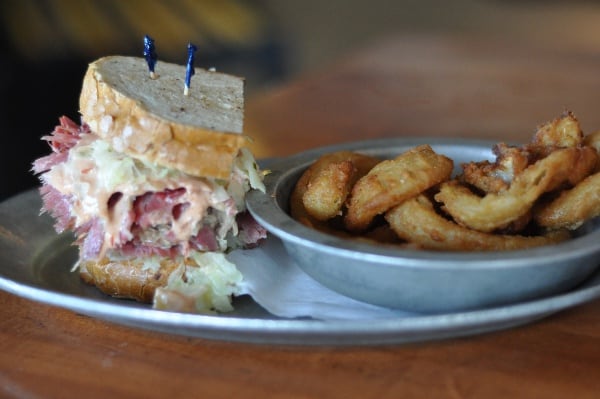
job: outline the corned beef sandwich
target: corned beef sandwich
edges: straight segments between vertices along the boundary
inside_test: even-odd
[[[247,191],[254,189],[264,190],[263,176],[249,150],[244,147],[248,139],[243,133],[243,79],[225,74],[197,69],[194,78],[194,87],[186,96],[182,93],[186,67],[165,63],[160,64],[155,78],[150,77],[143,58],[110,56],[91,63],[84,78],[80,99],[81,125],[64,116],[50,135],[42,137],[50,143],[52,153],[34,162],[33,169],[42,182],[43,211],[54,217],[57,232],[73,231],[79,248],[78,270],[83,280],[110,295],[152,303],[157,308],[181,311],[206,312],[231,310],[231,297],[237,294],[242,275],[225,257],[227,250],[254,245],[267,234],[245,210],[244,198]]]

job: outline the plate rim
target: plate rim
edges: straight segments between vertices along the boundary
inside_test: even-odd
[[[0,271],[0,289],[29,300],[65,309],[107,321],[123,325],[173,334],[202,338],[252,343],[300,345],[373,345],[418,342],[479,334],[519,326],[600,297],[600,271],[597,271],[578,287],[565,293],[529,301],[491,308],[431,315],[403,316],[385,319],[370,319],[368,324],[361,320],[317,320],[270,318],[247,318],[235,316],[218,316],[189,314],[163,311],[144,307],[127,305],[129,302],[107,297],[107,301],[49,290],[7,277]],[[31,189],[0,203],[0,210],[6,207],[6,203],[21,202],[28,196],[39,196],[36,189]],[[28,212],[37,217],[37,211],[32,209]],[[0,220],[0,228],[5,221]],[[8,240],[2,235],[0,240]]]
[[[128,306],[126,301],[115,303],[118,299],[110,298],[106,301],[49,290],[23,283],[0,276],[0,289],[25,299],[82,314],[106,321],[141,329],[191,337],[264,344],[317,345],[373,345],[409,343],[476,335],[486,332],[498,331],[530,323],[556,313],[600,298],[600,271],[596,271],[583,285],[568,292],[524,302],[489,308],[429,315],[425,314],[368,320],[327,320],[268,318],[247,318],[235,316],[190,314],[157,310],[148,307]]]

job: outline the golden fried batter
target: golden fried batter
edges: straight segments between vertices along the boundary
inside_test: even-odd
[[[508,188],[515,177],[532,164],[560,148],[575,147],[581,146],[584,141],[584,136],[578,121],[571,112],[565,112],[560,117],[539,126],[531,142],[525,145],[517,147],[499,143],[493,147],[493,152],[496,156],[496,161],[492,163],[488,161],[474,162],[463,164],[463,171],[462,180],[485,193],[497,193]]]
[[[538,127],[531,142],[517,147],[500,143],[492,147],[496,160],[475,161],[462,164],[463,174],[451,179],[453,163],[451,159],[435,153],[429,145],[418,146],[390,160],[380,161],[344,151],[322,156],[302,175],[292,194],[290,202],[292,217],[313,228],[343,238],[404,248],[463,251],[472,250],[510,250],[556,243],[569,238],[569,231],[577,228],[589,219],[600,216],[600,131],[584,136],[578,121],[571,112],[565,112],[561,116]],[[528,236],[535,231],[548,231],[546,235]]]
[[[493,147],[493,152],[496,156],[496,161],[492,163],[488,161],[472,162],[463,164],[463,174],[461,178],[464,182],[473,186],[485,193],[497,193],[508,188],[515,177],[528,167],[530,163],[530,153],[525,148],[509,146],[503,143],[499,143]]]
[[[599,130],[585,136],[584,139],[584,145],[589,146],[595,149],[596,149],[596,151],[600,152],[600,130]]]
[[[302,224],[320,231],[345,237],[349,237],[350,235],[331,227],[325,220],[321,220],[314,216],[319,214],[319,208],[328,209],[331,214],[339,214],[339,209],[332,210],[339,202],[336,197],[343,197],[342,206],[346,196],[339,189],[335,195],[325,192],[330,189],[324,185],[332,177],[330,168],[336,169],[340,165],[350,161],[352,165],[352,172],[346,176],[350,182],[348,190],[360,176],[364,175],[376,164],[381,161],[377,158],[348,151],[338,151],[320,157],[303,173],[292,191],[289,202],[291,216]],[[319,192],[328,198],[313,200],[314,196],[319,196]],[[311,207],[310,212],[305,204]],[[328,176],[319,178],[323,175]]]
[[[588,146],[595,149],[600,155],[600,130],[599,130],[585,136],[584,139],[584,145]],[[600,158],[599,156],[599,161],[596,166],[595,171],[596,172],[600,172]]]
[[[349,199],[347,213],[344,220],[347,229],[354,232],[362,231],[368,228],[376,216],[383,213],[389,209],[405,200],[414,196],[433,186],[450,178],[453,168],[453,161],[445,156],[435,153],[429,145],[421,145],[406,152],[391,160],[382,161],[356,183],[353,188]]]
[[[540,226],[554,229],[559,228],[575,229],[582,225],[585,221],[600,215],[600,171],[588,177],[569,190],[562,191],[558,197],[549,203],[539,207],[535,213],[535,220]]]
[[[316,219],[322,221],[326,221],[342,214],[342,209],[351,190],[356,181],[367,173],[381,160],[377,158],[348,151],[341,151],[323,156],[316,161],[307,171],[310,176],[302,200],[307,213]]]
[[[572,112],[566,111],[561,116],[538,127],[531,144],[537,147],[553,147],[557,148],[576,147],[582,144],[584,136],[580,126],[579,122]]]
[[[319,226],[320,222],[308,214],[305,207],[302,199],[307,189],[311,174],[311,168],[308,168],[301,176],[297,182],[290,196],[289,202],[290,208],[290,214],[293,218],[306,226],[316,228]]]
[[[351,161],[346,160],[338,163],[332,163],[323,168],[320,173],[311,179],[302,198],[306,211],[317,220],[325,221],[342,214],[342,207],[352,187],[352,176],[356,174],[356,169]]]
[[[457,223],[482,232],[490,232],[505,228],[528,213],[535,202],[542,194],[553,190],[566,182],[576,184],[578,179],[585,177],[596,165],[598,154],[588,146],[579,148],[565,148],[554,151],[545,158],[530,166],[517,176],[508,189],[497,193],[491,193],[480,197],[455,180],[447,182],[441,185],[439,193],[435,197],[436,201],[443,203],[443,209],[451,215]]]
[[[528,236],[492,234],[475,231],[457,224],[444,218],[436,212],[432,203],[426,196],[420,195],[406,201],[387,212],[385,217],[391,227],[400,238],[417,244],[426,249],[452,251],[497,251],[521,249],[557,243],[566,240],[571,236],[565,231],[557,231],[544,236]]]

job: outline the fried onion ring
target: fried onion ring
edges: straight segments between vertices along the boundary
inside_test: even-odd
[[[326,221],[315,218],[311,213],[315,213],[314,209],[310,213],[306,207],[304,198],[309,190],[312,181],[313,189],[313,193],[307,196],[314,195],[314,191],[319,187],[319,183],[315,186],[314,180],[333,164],[338,165],[349,160],[352,161],[354,172],[357,176],[361,174],[365,175],[369,169],[380,161],[378,158],[346,151],[340,151],[327,154],[320,157],[301,175],[292,192],[289,200],[290,214],[294,219],[308,227],[327,233],[340,236],[340,237],[351,238],[350,234],[331,227]],[[306,201],[310,206],[310,201]]]
[[[495,144],[492,150],[496,156],[496,160],[494,163],[487,161],[473,162],[462,164],[463,172],[461,179],[465,182],[475,187],[485,193],[497,193],[508,188],[515,177],[523,171],[529,166],[531,157],[529,152],[526,148],[509,146],[503,143]]]
[[[347,151],[323,155],[306,170],[297,183],[290,198],[291,216],[305,225],[341,238],[404,248],[461,251],[478,250],[485,251],[518,249],[551,244],[570,238],[570,230],[578,229],[584,222],[600,215],[600,131],[584,136],[579,121],[568,111],[556,118],[539,126],[530,142],[519,146],[498,143],[491,148],[496,160],[475,161],[462,164],[463,174],[452,178],[453,160],[435,153],[429,145],[421,145],[385,161]]]
[[[469,229],[444,218],[435,211],[432,201],[424,195],[418,195],[393,208],[386,213],[385,218],[399,237],[429,250],[462,251],[497,251],[521,249],[557,243],[570,238],[568,231],[560,230],[541,236],[504,235],[484,233]]]
[[[557,188],[565,182],[573,184],[578,183],[577,179],[583,179],[596,165],[598,158],[598,153],[589,147],[565,148],[553,151],[546,157],[532,165],[518,175],[508,189],[497,193],[489,193],[482,197],[478,196],[465,186],[461,185],[455,180],[446,182],[441,185],[439,193],[435,197],[436,201],[443,203],[443,209],[452,216],[457,223],[475,230],[483,232],[490,232],[505,228],[528,213],[536,200],[543,194]]]
[[[585,136],[584,139],[584,145],[588,146],[595,149],[600,155],[600,130],[599,130]],[[599,161],[596,166],[595,171],[595,172],[599,172],[600,170],[600,158],[599,156]]]
[[[586,145],[592,147],[596,149],[596,151],[600,152],[600,130],[599,130],[585,136],[584,139],[584,145]]]
[[[571,189],[562,191],[560,195],[549,203],[539,207],[535,213],[535,221],[541,226],[554,229],[561,228],[565,228],[573,230],[579,227],[587,220],[600,215],[600,172],[589,176]]]
[[[290,196],[289,202],[290,210],[290,214],[294,219],[308,227],[319,229],[325,225],[317,220],[308,213],[305,207],[302,199],[307,189],[311,175],[310,167],[301,176],[297,182]]]
[[[431,187],[449,179],[453,169],[453,161],[445,156],[435,153],[429,145],[421,145],[403,153],[394,159],[380,162],[363,177],[357,181],[352,190],[348,203],[348,207],[344,222],[347,229],[354,232],[362,231],[368,228],[375,217],[401,202],[418,194]]]
[[[302,200],[307,213],[318,220],[323,221],[342,215],[342,209],[351,190],[357,180],[369,172],[381,159],[348,151],[342,151],[322,156],[306,171],[310,175],[306,190],[302,196]]]
[[[542,147],[556,148],[577,147],[583,143],[584,136],[579,122],[572,112],[566,110],[562,115],[555,119],[545,123],[538,127],[531,144],[534,147],[544,148]]]

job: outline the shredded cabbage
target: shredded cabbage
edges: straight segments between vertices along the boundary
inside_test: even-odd
[[[125,184],[144,184],[147,180],[147,176],[152,176],[153,179],[163,179],[169,177],[174,177],[182,172],[168,168],[141,160],[133,158],[123,153],[118,152],[113,149],[108,142],[101,140],[96,140],[86,146],[77,149],[73,161],[76,161],[77,155],[87,158],[92,159],[96,165],[96,172],[98,177],[98,181],[103,183],[105,189],[109,191]]]
[[[247,148],[242,148],[239,154],[234,161],[232,177],[229,182],[227,187],[227,191],[236,204],[236,206],[240,211],[245,210],[245,194],[251,189],[256,189],[265,192],[265,187],[263,181],[264,175],[259,169],[257,164],[251,152]]]
[[[195,251],[190,254],[190,258],[196,265],[186,266],[183,262],[178,270],[172,272],[165,287],[158,288],[155,293],[153,307],[157,309],[180,311],[193,311],[199,313],[227,312],[233,310],[231,299],[233,295],[239,294],[241,281],[243,277],[234,264],[228,261],[223,253],[209,252],[204,253]]]
[[[247,148],[242,148],[241,152],[241,156],[239,158],[239,162],[242,164],[239,169],[245,170],[247,174],[250,185],[251,188],[265,192],[265,184],[263,181],[264,175],[260,170],[257,163],[252,154]]]
[[[91,194],[87,174],[90,168],[94,169],[95,176],[94,183],[102,186],[95,188],[107,192],[114,192],[119,191],[125,186],[141,186],[151,181],[159,181],[167,178],[175,180],[181,179],[187,176],[184,172],[145,161],[114,150],[107,141],[96,139],[80,141],[71,151],[68,161],[58,167],[65,173],[75,174],[69,179],[74,182],[79,182],[78,197],[83,198]],[[216,202],[225,201],[230,197],[234,198],[235,202],[243,208],[244,194],[251,188],[265,192],[262,172],[260,171],[252,154],[248,149],[242,148],[239,155],[234,162],[232,179],[228,182],[223,182],[212,179],[205,179],[214,189],[213,195]],[[222,183],[227,183],[225,187]]]
[[[265,188],[263,180],[263,175],[258,166],[254,157],[250,151],[246,148],[242,148],[239,155],[236,159],[234,167],[242,171],[243,175],[247,176],[249,183],[251,188],[259,190],[265,193]]]

